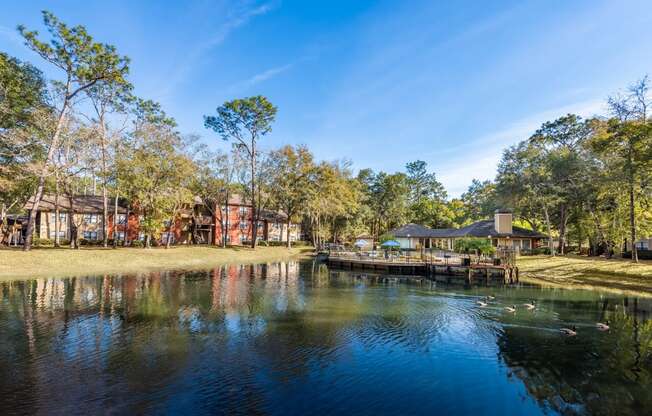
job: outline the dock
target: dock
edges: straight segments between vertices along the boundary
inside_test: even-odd
[[[469,285],[478,284],[514,284],[519,282],[519,273],[517,267],[510,265],[497,265],[478,262],[465,265],[460,262],[445,262],[438,259],[428,259],[408,258],[394,259],[359,257],[347,255],[329,255],[326,261],[332,268],[347,270],[366,270],[398,275],[421,276],[438,282],[453,283],[464,283]]]

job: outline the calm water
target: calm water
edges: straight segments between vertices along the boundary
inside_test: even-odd
[[[312,262],[222,267],[202,272],[170,272],[141,275],[41,279],[0,283],[0,414],[196,413],[209,414],[449,414],[500,415],[575,414],[652,414],[652,301],[582,291],[545,290],[532,287],[497,289],[435,286],[429,283],[379,281],[371,274],[330,271],[324,266]],[[520,305],[534,298],[540,306],[534,311],[504,312],[503,305]],[[477,297],[495,293],[495,303],[484,309],[475,305]],[[574,324],[578,327],[578,337],[561,337],[558,328]],[[611,320],[612,328],[607,334],[594,329],[595,321]]]

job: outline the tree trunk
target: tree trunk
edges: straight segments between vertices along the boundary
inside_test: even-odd
[[[170,225],[169,225],[167,234],[166,239],[166,244],[165,248],[168,249],[170,248],[172,232],[172,230],[174,222],[174,216],[170,221]]]
[[[129,201],[126,205],[125,223],[124,230],[124,240],[123,245],[127,247],[130,243],[129,231],[130,224],[129,226],[130,210],[130,205]]]
[[[60,191],[59,186],[58,173],[55,177],[55,237],[54,246],[59,248],[60,244],[60,240],[59,233],[61,224],[60,223],[60,214],[59,197]]]
[[[291,248],[290,233],[290,227],[291,223],[290,216],[288,216],[287,223],[287,228],[286,232],[287,240],[287,247],[288,249]]]
[[[567,217],[566,206],[562,204],[560,211],[559,237],[559,253],[564,256],[565,253],[566,233]]]
[[[118,236],[117,232],[118,222],[118,211],[119,193],[116,191],[114,202],[113,226],[113,249],[117,248],[118,242]],[[128,217],[126,215],[125,220],[126,218],[125,226],[122,226],[124,230],[128,221]],[[122,240],[126,239],[126,229],[124,234],[125,238]]]
[[[230,210],[228,200],[229,202],[229,194],[227,193],[226,197],[225,208],[225,212],[223,215],[225,216],[224,220],[221,225],[222,225],[223,229],[222,237],[223,243],[221,247],[226,248],[228,240],[228,234],[230,231],[230,225],[229,221],[230,217]]]
[[[251,248],[256,248],[257,227],[256,196],[255,192],[256,172],[256,154],[255,143],[252,138],[251,155],[251,187],[252,221],[252,235]]]
[[[547,206],[544,203],[543,207],[546,224],[548,233],[549,243],[550,255],[554,257],[555,253],[554,244],[552,236],[552,230]]]
[[[74,202],[74,196],[71,189],[67,191],[68,196],[69,206],[70,207],[69,212],[69,220],[71,233],[70,244],[70,249],[78,249],[80,248],[78,231],[78,227],[75,221],[75,216],[76,212]]]
[[[6,220],[7,216],[7,211],[6,204],[3,202],[0,206],[0,245],[4,245],[5,235],[7,233],[7,245],[10,245],[10,234],[8,226],[8,221]]]
[[[638,263],[638,254],[636,245],[637,235],[636,230],[635,207],[635,201],[634,186],[633,175],[630,175],[629,186],[629,216],[631,231],[631,242],[632,246],[631,255],[633,262]]]
[[[43,194],[46,179],[51,161],[58,146],[59,139],[65,118],[66,113],[68,109],[68,97],[66,97],[59,115],[53,136],[49,146],[47,156],[39,174],[38,183],[36,191],[33,198],[33,203],[28,215],[28,222],[23,250],[28,251],[31,249],[32,239],[34,231],[36,217]],[[70,89],[70,84],[68,84],[66,92]]]
[[[103,207],[103,222],[102,226],[103,238],[103,247],[108,247],[108,206],[107,183],[107,171],[106,138],[106,130],[104,120],[104,111],[102,111],[99,118],[101,138],[101,147],[102,169],[102,185]],[[114,222],[115,224],[115,217]],[[114,239],[115,241],[115,234]]]

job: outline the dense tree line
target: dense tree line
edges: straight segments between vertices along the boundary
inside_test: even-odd
[[[135,96],[129,78],[129,59],[119,54],[114,46],[95,41],[82,26],[69,27],[50,13],[44,11],[44,24],[50,36],[46,39],[22,26],[18,28],[27,46],[43,59],[39,64],[54,66],[62,76],[48,81],[36,67],[0,52],[0,242],[7,231],[7,214],[20,211],[30,197],[33,201],[25,250],[29,250],[36,211],[44,193],[53,194],[57,202],[83,193],[102,195],[104,222],[121,199],[131,202],[129,209],[142,214],[141,225],[148,245],[196,196],[207,202],[207,208],[221,220],[221,208],[235,192],[250,200],[256,222],[265,209],[282,211],[290,222],[302,222],[304,231],[316,245],[331,241],[348,241],[365,236],[377,239],[392,228],[411,222],[437,228],[459,227],[491,216],[498,207],[513,208],[519,224],[548,234],[550,252],[564,254],[570,248],[596,255],[620,253],[633,241],[652,232],[652,126],[650,122],[647,77],[608,101],[609,115],[588,120],[570,114],[545,124],[530,137],[505,150],[494,181],[474,180],[461,198],[451,198],[425,161],[410,161],[402,172],[375,172],[367,168],[354,173],[348,160],[318,161],[306,146],[288,146],[269,150],[263,143],[275,120],[277,108],[262,95],[228,101],[203,118],[206,129],[233,145],[230,152],[214,151],[198,137],[179,134],[176,123],[156,102]],[[73,224],[72,248],[78,246]],[[55,216],[55,231],[59,230],[59,215]],[[109,244],[108,233],[104,232],[104,246]],[[57,232],[55,245],[61,245]]]

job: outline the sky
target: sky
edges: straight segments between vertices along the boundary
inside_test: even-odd
[[[263,94],[279,108],[273,131],[260,142],[266,150],[288,144],[306,144],[320,160],[350,160],[354,169],[370,168],[389,172],[402,171],[409,161],[424,160],[454,198],[464,192],[473,178],[493,180],[503,149],[529,137],[542,123],[570,112],[586,117],[606,113],[606,99],[652,71],[652,9],[647,1],[445,1],[208,1],[14,1],[0,0],[0,50],[39,66],[52,79],[61,75],[24,46],[15,29],[19,23],[44,32],[40,11],[49,9],[69,25],[83,24],[98,41],[115,45],[120,53],[131,57],[131,80],[138,96],[159,101],[167,113],[177,119],[182,134],[199,134],[210,146],[227,148],[228,144],[203,126],[203,117],[230,99]]]

